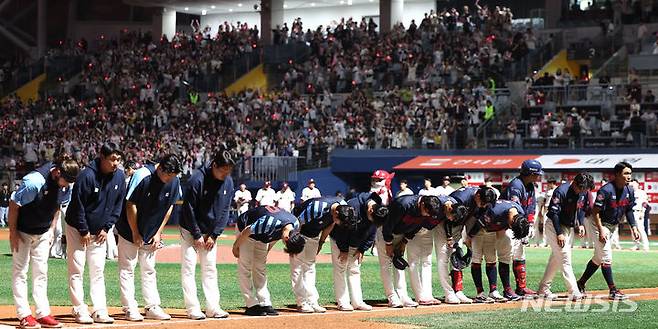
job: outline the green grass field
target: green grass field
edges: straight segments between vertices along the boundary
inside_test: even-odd
[[[613,266],[617,285],[621,288],[652,287],[658,286],[658,253],[615,252]],[[158,285],[164,307],[183,308],[182,289],[180,283],[180,266],[176,264],[157,264]],[[275,307],[294,304],[289,274],[289,266],[285,264],[270,264],[268,268],[269,287]],[[49,297],[52,305],[70,305],[68,287],[66,261],[52,258],[49,262]],[[222,264],[218,266],[222,307],[229,309],[234,309],[244,306],[237,282],[236,266],[232,264]],[[368,300],[381,301],[385,300],[376,257],[367,256],[362,267],[362,279],[364,298]],[[0,281],[0,304],[13,305],[11,290],[12,262],[7,241],[0,241],[0,276],[7,279]],[[535,249],[529,248],[527,252],[528,274],[528,281],[531,288],[535,288],[543,273],[550,251],[546,249]],[[330,304],[334,302],[332,272],[332,264],[317,264],[317,287],[323,304]],[[108,303],[112,306],[119,306],[118,270],[116,261],[108,261],[106,267],[106,280]],[[578,249],[574,251],[573,263],[576,276],[580,276],[593,251]],[[596,273],[588,285],[588,290],[607,289],[601,274]],[[470,296],[475,293],[470,273],[467,269],[465,276],[465,293]],[[558,273],[553,284],[553,291],[564,291],[564,286],[560,273]],[[434,269],[434,292],[437,297],[443,295]],[[138,301],[141,301],[140,285],[137,281]],[[329,248],[327,243],[322,252],[327,253]],[[202,291],[199,285],[199,297],[203,300]],[[89,286],[86,280],[85,287]]]
[[[525,313],[519,309],[510,309],[480,312],[456,312],[406,317],[395,317],[371,320],[374,321],[418,326],[425,328],[482,328],[483,324],[490,328],[513,328],[536,329],[544,328],[561,329],[609,328],[640,329],[656,327],[655,316],[658,311],[658,301],[638,301],[637,309],[629,313],[604,311],[604,307],[600,305],[592,305],[589,312],[534,312],[530,307]],[[620,303],[617,310],[633,310],[628,306]],[[553,310],[560,310],[556,306]],[[612,309],[611,305],[608,309]]]

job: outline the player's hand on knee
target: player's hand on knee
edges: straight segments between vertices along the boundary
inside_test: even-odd
[[[578,236],[581,238],[585,236],[585,227],[581,225],[579,226],[578,227]]]
[[[631,231],[632,235],[632,238],[636,241],[640,239],[640,235],[639,231],[637,227],[632,227]]]
[[[565,234],[561,234],[557,236],[557,242],[560,248],[564,248],[566,239],[564,235]]]
[[[21,240],[20,234],[17,232],[19,231],[10,231],[10,239],[11,251],[14,252],[18,252],[19,250],[20,238]]]
[[[348,256],[348,252],[342,251],[339,252],[338,258],[339,262],[343,263],[347,261]]]
[[[392,244],[387,244],[385,248],[385,252],[388,257],[393,257],[393,254],[394,250]]]
[[[89,245],[91,242],[91,237],[90,233],[86,233],[88,234],[83,235],[80,237],[80,241],[81,245],[85,247]]]
[[[232,248],[232,253],[235,258],[239,258],[240,251],[239,250],[239,246],[236,244],[234,244]]]
[[[355,257],[357,261],[358,264],[361,264],[363,259],[363,255],[364,256],[362,252],[358,250],[355,253]]]
[[[199,237],[201,238],[194,240],[193,245],[194,249],[198,251],[203,249],[205,244],[203,237]]]
[[[469,237],[468,237],[464,240],[464,244],[469,248],[473,247],[472,246],[472,239]]]
[[[96,239],[96,243],[100,245],[101,244],[105,243],[107,239],[107,232],[101,229],[101,230],[97,235],[95,241]]]
[[[605,244],[607,241],[607,237],[605,233],[601,231],[599,231],[599,240],[600,242]]]

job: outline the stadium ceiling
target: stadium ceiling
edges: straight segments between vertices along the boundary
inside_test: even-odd
[[[256,0],[157,0],[123,0],[126,4],[145,7],[165,7],[174,9],[178,12],[197,15],[212,14],[243,13],[260,11],[260,1]],[[355,5],[373,3],[378,3],[378,0],[284,0],[284,9],[294,9],[320,7],[334,7]],[[427,0],[405,0],[405,2],[422,2]]]

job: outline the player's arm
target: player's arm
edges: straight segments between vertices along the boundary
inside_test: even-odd
[[[133,243],[139,247],[140,247],[144,244],[143,238],[140,233],[137,222],[137,208],[136,204],[131,201],[127,201],[126,206],[126,215],[128,223],[132,233]]]
[[[234,189],[232,181],[231,182],[225,181],[231,184],[224,190],[229,191],[227,195],[223,197],[225,202],[225,204],[221,211],[220,215],[218,219],[215,224],[215,226],[211,235],[214,245],[214,242],[223,232],[228,223],[229,219],[230,200],[232,199]]]
[[[563,198],[558,191],[555,191],[550,201],[550,205],[548,211],[547,216],[551,221],[555,230],[557,236],[563,235],[562,229],[560,224],[560,220],[559,215],[561,211],[561,203]]]
[[[628,222],[631,227],[631,230],[632,236],[634,240],[638,240],[640,235],[638,231],[633,209],[635,207],[636,203],[635,197],[633,192],[629,189],[629,195],[628,193],[629,203],[627,207],[626,205],[626,211],[625,215]]]
[[[18,250],[20,235],[17,229],[17,220],[20,209],[20,207],[14,200],[10,200],[8,210],[8,223],[10,232],[10,236],[11,252],[18,252]]]
[[[238,236],[235,241],[232,247],[232,252],[234,256],[234,257],[238,258],[239,256],[239,249],[242,244],[250,237],[251,233],[251,226],[248,226],[242,231],[238,233]],[[272,242],[271,245],[273,245]]]
[[[604,243],[608,240],[603,231],[602,220],[600,215],[603,205],[608,202],[609,195],[602,189],[597,192],[594,206],[592,210],[592,216],[594,225],[597,229],[599,233],[599,241]]]
[[[319,254],[320,251],[327,237],[328,237],[332,230],[335,225],[335,223],[332,223],[332,224],[328,226],[322,230],[321,235],[319,241],[317,253]]]
[[[170,205],[169,209],[165,215],[163,220],[160,226],[155,234],[149,243],[151,244],[154,249],[158,249],[161,239],[161,235],[164,228],[169,220],[171,215],[173,212],[174,205]]]

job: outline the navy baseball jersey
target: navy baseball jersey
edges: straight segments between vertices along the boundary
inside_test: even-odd
[[[409,240],[413,238],[418,231],[422,228],[430,230],[434,228],[445,220],[444,208],[440,206],[440,213],[436,216],[421,216],[419,201],[422,196],[414,195],[409,195],[396,198],[391,205],[389,218],[382,228],[383,237],[386,242],[391,242],[393,239],[393,235],[403,235]],[[449,196],[438,196],[441,205],[448,201],[457,202]]]
[[[352,231],[345,227],[339,226],[335,226],[330,234],[331,238],[335,241],[340,251],[348,252],[350,247],[356,248],[362,253],[371,248],[374,243],[376,231],[376,226],[368,219],[367,212],[367,203],[372,193],[359,193],[357,196],[347,201],[347,204],[355,209],[356,216],[359,220],[356,230]]]
[[[109,174],[103,174],[100,170],[100,159],[96,159],[90,163],[78,176],[74,185],[70,204],[66,212],[65,220],[67,224],[75,228],[83,236],[89,233],[96,236],[101,230],[108,232],[115,224],[118,220],[121,214],[123,206],[123,200],[126,192],[125,183],[125,175],[123,170],[119,169]]]
[[[43,234],[49,230],[54,216],[62,204],[70,202],[71,188],[61,188],[58,184],[57,180],[53,179],[49,172],[56,166],[52,162],[48,162],[22,178],[22,182],[18,189],[14,194],[12,200],[20,207],[17,220],[17,229],[21,232],[29,234]]]
[[[194,239],[198,239],[203,235],[207,235],[216,238],[221,235],[227,224],[229,219],[229,211],[234,192],[234,187],[232,178],[228,175],[223,181],[215,179],[212,173],[212,168],[209,164],[195,171],[185,184],[183,188],[183,205],[180,218],[180,226],[190,232]]]
[[[547,214],[547,216],[552,222],[557,235],[563,234],[561,225],[572,227],[583,225],[584,217],[585,214],[584,209],[588,192],[576,193],[571,187],[571,183],[564,183],[555,189],[552,196]]]
[[[525,214],[528,214],[528,221],[533,224],[536,210],[535,187],[534,183],[532,183],[525,185],[519,175],[511,181],[507,187],[501,194],[501,199],[513,201],[521,205]]]
[[[625,215],[628,222],[632,227],[636,226],[633,210],[632,210],[635,205],[635,199],[633,190],[627,184],[621,189],[616,189],[614,182],[609,182],[601,187],[597,194],[595,201],[594,206],[599,209],[599,213],[602,223],[614,225],[619,223],[624,215]]]
[[[521,216],[525,214],[522,206],[515,202],[507,200],[498,200],[494,206],[489,208],[479,217],[478,222],[479,227],[484,228],[486,231],[491,232],[505,230],[509,228],[508,221],[509,213],[510,209],[515,208]]]
[[[331,211],[332,206],[337,203],[341,205],[348,205],[345,201],[336,197],[321,197],[307,200],[301,205],[299,213],[297,217],[300,223],[301,227],[300,233],[308,237],[317,237],[322,231],[333,223]]]
[[[266,206],[258,206],[247,211],[239,216],[237,220],[237,226],[240,233],[249,226],[251,233],[249,238],[265,243],[267,243],[281,239],[283,229],[287,224],[292,224],[294,229],[299,229],[299,222],[295,216],[288,212],[276,207]]]
[[[179,178],[176,177],[166,184],[159,178],[153,165],[147,165],[135,171],[131,179],[128,188],[126,200],[134,203],[137,207],[137,224],[139,232],[143,239],[144,243],[149,243],[155,235],[162,224],[169,209],[181,199],[182,195]],[[134,242],[131,230],[129,226],[125,208],[116,226],[119,235],[130,242]]]

